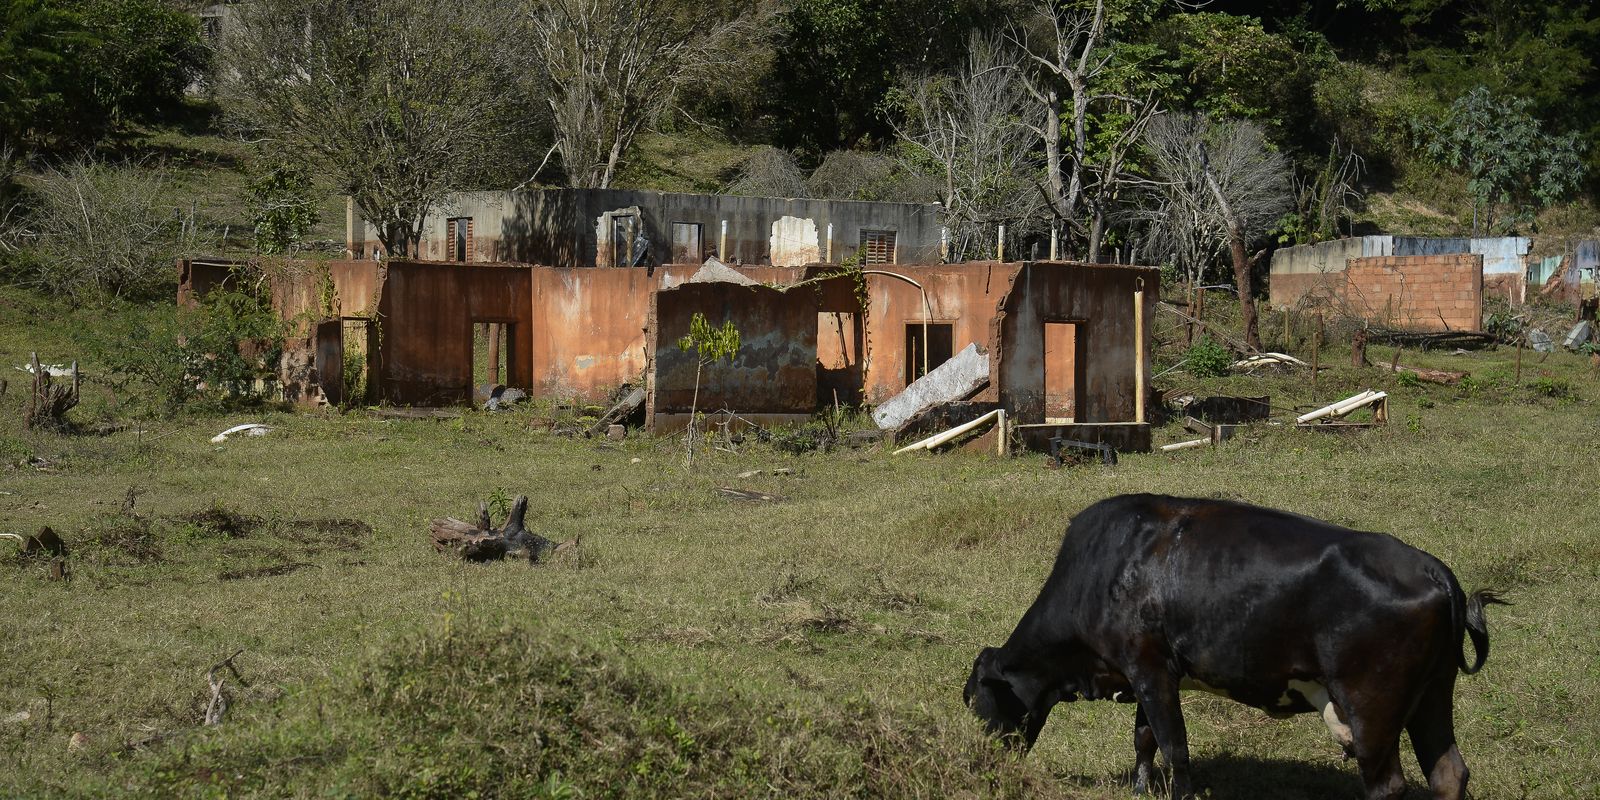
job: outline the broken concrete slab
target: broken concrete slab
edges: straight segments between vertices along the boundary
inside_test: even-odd
[[[1535,328],[1529,330],[1527,334],[1527,340],[1532,348],[1537,352],[1546,353],[1554,351],[1554,345],[1549,335],[1539,329]]]
[[[1577,349],[1594,338],[1594,326],[1589,320],[1580,320],[1569,332],[1564,339],[1563,346],[1569,349]]]
[[[990,370],[990,360],[987,352],[972,343],[948,360],[912,383],[902,392],[879,406],[872,413],[873,422],[882,430],[898,429],[934,406],[962,400],[988,383]]]
[[[714,257],[706,259],[703,266],[684,282],[689,283],[701,283],[724,282],[749,286],[758,285],[758,282],[733,269]]]

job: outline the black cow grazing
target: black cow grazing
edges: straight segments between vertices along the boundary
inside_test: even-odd
[[[1398,749],[1399,734],[1407,731],[1435,798],[1463,799],[1469,774],[1454,740],[1452,702],[1456,672],[1476,673],[1489,654],[1484,605],[1502,602],[1490,591],[1466,595],[1445,563],[1388,535],[1354,531],[1306,517],[1234,502],[1129,494],[1100,501],[1073,518],[1049,578],[1005,645],[980,652],[964,691],[965,701],[997,733],[1023,748],[1031,747],[1055,704],[1084,698],[1137,702],[1135,792],[1150,790],[1155,750],[1160,747],[1170,767],[1172,796],[1192,797],[1186,730],[1178,695],[1181,688],[1214,692],[1281,717],[1297,713],[1319,713],[1336,739],[1359,764],[1368,800],[1398,799],[1406,789]],[[1467,665],[1462,635],[1470,635],[1477,658]]]

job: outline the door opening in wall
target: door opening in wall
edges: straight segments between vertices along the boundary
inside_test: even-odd
[[[636,262],[640,254],[636,253],[637,217],[631,214],[612,214],[611,218],[611,249],[612,267],[632,267]]]
[[[672,262],[679,264],[700,264],[703,260],[702,236],[703,226],[699,223],[690,223],[674,222],[672,226]]]
[[[1079,378],[1083,364],[1081,340],[1078,322],[1047,322],[1044,326],[1044,414],[1046,423],[1065,424],[1074,422],[1079,415],[1078,389],[1081,384]]]
[[[495,322],[474,322],[472,326],[473,345],[472,350],[472,390],[473,402],[480,405],[490,399],[497,387],[504,385],[508,377],[506,367],[510,359],[509,346],[511,324]]]
[[[953,355],[953,323],[926,323],[916,322],[906,324],[906,368],[905,373],[907,385],[949,360]]]
[[[342,341],[343,345],[341,363],[342,404],[357,405],[367,402],[369,386],[370,321],[366,319],[347,319],[342,320]]]

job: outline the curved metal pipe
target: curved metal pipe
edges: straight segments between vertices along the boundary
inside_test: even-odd
[[[924,304],[924,317],[922,324],[924,337],[922,354],[923,358],[924,376],[929,372],[929,320],[931,316],[931,306],[925,288],[919,283],[906,276],[896,273],[880,270],[862,270],[863,275],[873,274],[886,276],[900,279],[918,288]]]

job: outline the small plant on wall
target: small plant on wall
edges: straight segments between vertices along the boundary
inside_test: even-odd
[[[696,312],[691,319],[689,332],[677,341],[679,349],[685,352],[693,351],[696,356],[695,386],[691,406],[691,413],[687,437],[687,462],[692,464],[695,441],[697,437],[697,415],[698,391],[703,368],[723,358],[732,362],[740,346],[740,333],[730,320],[726,321],[719,327],[713,327],[702,313]]]

